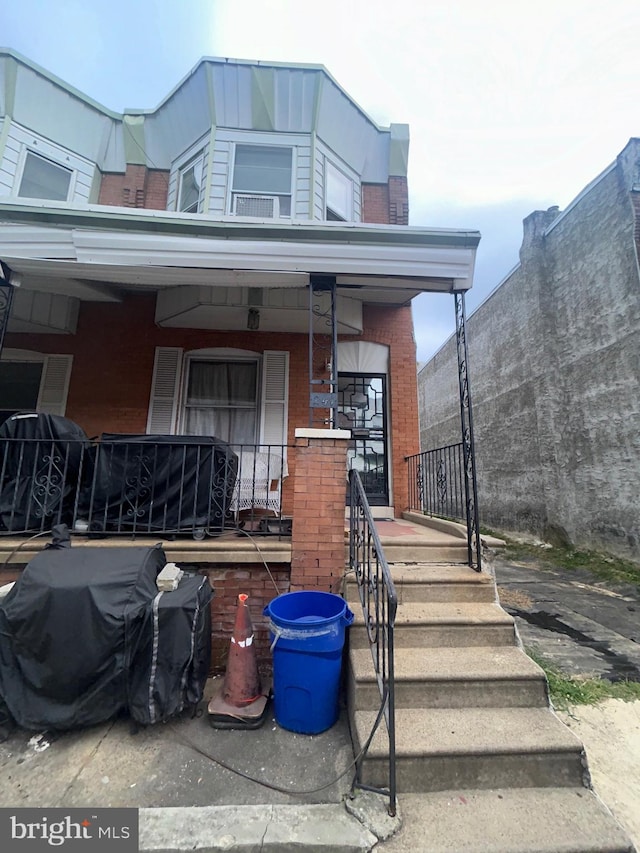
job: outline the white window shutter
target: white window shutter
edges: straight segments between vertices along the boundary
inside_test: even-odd
[[[65,412],[73,358],[73,355],[47,355],[44,360],[43,370],[37,406],[37,411],[51,414],[64,416]]]
[[[183,349],[174,347],[156,347],[150,400],[147,424],[147,434],[174,434],[176,429],[176,419],[178,403]]]
[[[271,444],[286,445],[287,437],[288,391],[289,353],[284,351],[265,351],[263,355],[262,388],[261,436],[260,440],[261,444]]]

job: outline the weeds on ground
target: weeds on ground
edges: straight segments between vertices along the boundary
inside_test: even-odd
[[[640,565],[621,558],[592,551],[533,544],[533,543],[517,541],[501,533],[486,530],[485,532],[503,539],[507,543],[501,554],[508,559],[524,561],[534,559],[544,565],[572,570],[584,569],[604,581],[628,583],[640,587]]]
[[[576,705],[592,705],[609,698],[620,699],[624,701],[640,700],[640,683],[626,680],[614,682],[596,678],[579,678],[565,675],[556,667],[545,660],[534,650],[527,648],[526,652],[544,671],[548,680],[550,697],[554,707],[563,710],[567,710]]]

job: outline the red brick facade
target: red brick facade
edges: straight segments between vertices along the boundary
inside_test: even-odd
[[[408,187],[406,177],[398,177],[390,176],[388,184],[362,184],[362,221],[371,223],[400,225],[408,225],[409,210],[408,197]]]
[[[189,350],[213,347],[233,347],[259,352],[267,350],[285,350],[290,351],[288,444],[294,445],[296,428],[308,425],[308,338],[306,334],[285,334],[273,332],[244,332],[170,328],[159,328],[155,323],[155,294],[128,295],[121,303],[82,303],[76,332],[74,336],[7,334],[5,346],[47,353],[72,354],[74,358],[65,415],[78,423],[90,437],[104,432],[127,433],[144,433],[146,428],[155,350],[155,346],[174,346]],[[340,337],[340,340],[365,340],[389,346],[389,429],[393,467],[393,500],[397,510],[405,509],[408,500],[406,467],[403,457],[418,451],[418,427],[416,373],[416,356],[411,309],[364,305],[364,331],[362,336]],[[291,454],[289,476],[284,484],[284,509],[290,513],[296,454]]]
[[[169,178],[169,172],[160,170],[149,170],[146,166],[128,164],[125,174],[117,173],[110,173],[102,175],[98,204],[105,205],[166,210]]]
[[[341,592],[345,561],[345,548],[344,529],[346,486],[347,437],[335,437],[335,431],[317,430],[326,434],[322,437],[296,437],[296,454],[297,473],[294,484],[291,578],[291,590],[316,589],[332,592]]]

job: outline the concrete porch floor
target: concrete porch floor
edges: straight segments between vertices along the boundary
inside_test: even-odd
[[[263,556],[269,563],[291,563],[291,536],[259,535],[249,532],[230,530],[220,535],[197,541],[188,536],[144,536],[114,535],[103,538],[72,532],[72,547],[122,548],[131,545],[146,547],[161,544],[169,561],[194,563],[241,564],[260,562]],[[398,546],[406,548],[412,545],[435,548],[460,547],[466,544],[466,531],[463,526],[455,523],[426,517],[415,513],[405,513],[403,518],[376,519],[375,523],[384,548]],[[7,564],[23,566],[50,542],[50,533],[44,533],[33,536],[0,536],[0,576]],[[348,517],[345,521],[345,542],[348,547]],[[495,547],[498,540],[491,542]]]

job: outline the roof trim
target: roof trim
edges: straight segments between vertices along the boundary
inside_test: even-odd
[[[27,67],[93,108],[113,119],[123,121],[125,116],[148,116],[155,115],[203,65],[239,65],[252,67],[306,70],[324,75],[347,99],[378,132],[391,133],[391,126],[386,127],[378,124],[340,84],[323,64],[268,61],[206,56],[200,58],[195,64],[172,88],[154,108],[126,108],[121,112],[113,110],[100,103],[37,63],[12,48],[0,46],[0,58],[5,56]]]
[[[37,201],[30,203],[23,199],[18,202],[0,200],[0,221],[66,227],[108,229],[208,237],[222,239],[287,241],[316,243],[320,242],[409,246],[432,246],[466,248],[476,248],[480,240],[480,232],[473,230],[445,229],[363,223],[328,222],[301,220],[288,222],[260,219],[238,221],[236,217],[214,218],[201,214],[196,217],[178,212],[93,205],[70,207],[61,203]]]
[[[11,48],[0,47],[0,58],[5,56],[29,68],[35,72],[66,91],[71,95],[82,101],[91,107],[101,112],[111,118],[122,121],[123,114],[108,108],[103,105],[35,62],[16,51]]]

